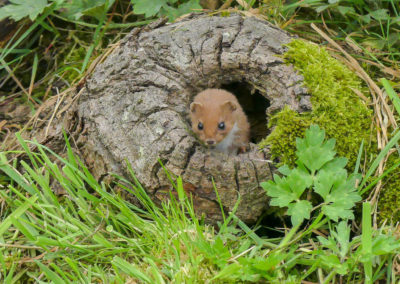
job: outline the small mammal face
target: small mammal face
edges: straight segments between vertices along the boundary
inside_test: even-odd
[[[244,145],[240,145],[248,142],[248,134],[249,128],[246,117],[241,108],[239,103],[234,95],[226,91],[218,89],[207,89],[196,96],[193,102],[190,106],[190,116],[193,130],[197,135],[207,146],[214,147],[218,150],[226,153],[233,152]],[[223,141],[226,137],[227,139]]]

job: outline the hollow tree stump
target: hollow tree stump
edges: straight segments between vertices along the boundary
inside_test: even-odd
[[[245,222],[254,222],[268,205],[266,194],[259,186],[259,182],[271,179],[274,168],[270,161],[268,151],[260,151],[255,144],[251,144],[249,152],[233,156],[212,152],[201,146],[191,132],[188,114],[190,104],[194,96],[201,90],[235,84],[250,86],[247,97],[251,98],[250,91],[257,91],[270,105],[260,116],[264,118],[288,105],[294,110],[301,112],[311,108],[308,93],[302,86],[302,78],[278,56],[286,50],[283,45],[293,40],[290,35],[266,22],[255,18],[246,18],[238,14],[233,14],[227,17],[196,14],[176,23],[133,30],[104,62],[98,66],[87,83],[85,92],[79,97],[78,114],[83,122],[87,139],[83,149],[86,162],[90,164],[97,178],[110,171],[128,176],[126,161],[130,163],[138,179],[154,200],[166,199],[172,186],[159,162],[174,176],[182,176],[185,190],[192,193],[196,212],[205,214],[209,221],[221,220],[220,208],[212,182],[216,185],[224,210],[231,211],[240,197],[240,203],[235,214]]]

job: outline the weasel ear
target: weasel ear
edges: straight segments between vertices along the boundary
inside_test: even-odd
[[[236,110],[237,108],[237,104],[234,102],[230,100],[225,101],[222,105],[222,109],[231,111],[232,112]]]
[[[198,103],[194,102],[190,104],[190,110],[192,113],[196,113],[195,112],[200,110],[203,106],[201,103]]]

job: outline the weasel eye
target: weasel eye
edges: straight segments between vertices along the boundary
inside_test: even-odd
[[[224,130],[225,128],[225,123],[224,122],[220,122],[218,125],[218,127],[220,130]]]
[[[200,121],[198,124],[198,128],[199,130],[203,130],[204,127],[202,123]]]

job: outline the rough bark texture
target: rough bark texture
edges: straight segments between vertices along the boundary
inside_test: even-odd
[[[212,221],[221,220],[220,208],[212,183],[213,178],[225,211],[230,212],[240,196],[241,202],[236,213],[238,217],[247,222],[253,222],[267,206],[267,197],[258,182],[270,180],[273,170],[267,151],[260,152],[256,145],[252,144],[248,153],[232,156],[211,152],[200,145],[190,131],[190,122],[188,116],[189,104],[198,92],[209,87],[217,87],[235,82],[242,82],[251,86],[269,100],[270,105],[265,114],[269,115],[287,105],[300,112],[311,108],[308,95],[302,85],[302,78],[278,56],[285,51],[284,45],[292,39],[287,33],[264,21],[235,14],[225,17],[199,14],[170,25],[155,24],[145,29],[135,29],[122,41],[120,45],[103,63],[98,66],[87,83],[85,92],[79,97],[78,114],[83,123],[87,140],[82,150],[86,162],[90,164],[96,176],[100,178],[109,171],[127,175],[126,159],[131,165],[138,179],[155,200],[167,198],[171,185],[159,161],[174,175],[182,175],[185,190],[193,194],[195,207],[198,213],[205,213],[207,218]]]

